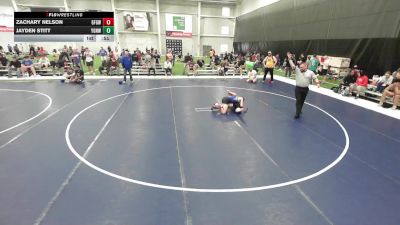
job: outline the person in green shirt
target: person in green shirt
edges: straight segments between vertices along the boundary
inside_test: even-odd
[[[247,58],[245,63],[245,67],[248,72],[252,70],[253,70],[255,64],[256,63],[252,61],[248,58]]]
[[[313,55],[313,56],[310,60],[310,65],[309,70],[310,70],[316,74],[319,63],[319,61],[316,56],[317,55]]]

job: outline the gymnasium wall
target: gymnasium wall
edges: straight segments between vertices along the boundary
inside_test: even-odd
[[[202,55],[202,45],[208,45],[213,47],[219,52],[221,45],[228,46],[228,51],[233,50],[234,19],[220,18],[214,18],[222,15],[222,7],[230,7],[230,17],[235,17],[237,14],[235,5],[230,5],[212,4],[202,3],[201,12],[206,17],[201,17],[200,44],[198,41],[198,7],[197,2],[183,1],[168,1],[160,0],[161,48],[163,55],[166,51],[165,47],[166,39],[182,39],[183,43],[183,54],[189,53],[197,56],[197,50],[199,46]],[[120,48],[127,48],[131,50],[138,48],[142,50],[153,47],[158,49],[158,34],[157,25],[156,0],[143,0],[139,1],[125,0],[114,0],[116,11],[115,17],[117,22],[116,25],[119,37],[119,42]],[[165,24],[165,17],[166,13],[192,15],[192,28],[193,36],[189,38],[166,37]],[[123,11],[141,11],[148,12],[150,24],[149,31],[145,32],[138,31],[132,32],[123,30]],[[93,10],[112,11],[111,0],[67,0],[68,5],[70,10],[75,11]],[[19,43],[26,47],[30,44],[42,46],[50,50],[55,48],[60,49],[64,44],[79,47],[83,45],[97,51],[100,46],[116,46],[117,42],[113,43]],[[16,0],[17,4],[33,5],[51,7],[58,7],[63,9],[64,4],[64,0],[39,0],[35,1],[29,0]],[[13,33],[1,33],[0,38],[0,45],[7,46],[8,43],[13,44]],[[221,35],[221,26],[227,26],[229,31],[226,35]],[[4,5],[11,6],[11,0],[0,1],[0,6]],[[30,7],[19,7],[19,11],[30,11]]]
[[[352,64],[359,64],[370,74],[381,74],[386,70],[393,70],[400,67],[400,1],[394,0],[377,1],[373,0],[337,0],[333,1],[327,0],[283,0],[241,16],[237,18],[234,46],[238,52],[260,51],[264,52],[271,50],[282,55],[288,50],[298,53],[326,55],[348,57],[352,59]]]

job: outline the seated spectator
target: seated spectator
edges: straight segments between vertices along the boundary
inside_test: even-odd
[[[36,63],[37,68],[48,68],[50,66],[50,62],[46,55],[42,55],[39,60],[37,64]]]
[[[5,54],[1,53],[0,54],[0,65],[4,67],[6,67],[8,63],[8,61]]]
[[[392,109],[396,109],[399,105],[400,107],[400,73],[396,73],[396,78],[391,85],[388,86],[384,91],[382,96],[381,97],[379,105],[382,106],[383,106],[383,104],[386,100],[387,97],[393,97],[393,105]]]
[[[11,77],[12,76],[12,72],[16,72],[17,77],[20,77],[21,75],[21,62],[18,60],[17,55],[14,55],[12,58],[12,59],[9,64],[8,71],[8,77]]]
[[[66,78],[68,79],[70,83],[76,83],[78,84],[83,82],[84,78],[84,73],[80,66],[76,65],[74,69],[70,69]]]
[[[376,91],[382,93],[384,89],[392,83],[393,79],[393,78],[390,71],[388,71],[382,76],[381,76],[377,82],[376,86]]]
[[[350,91],[352,92],[356,92],[356,96],[355,97],[356,99],[361,95],[359,94],[364,95],[365,92],[367,88],[368,84],[368,78],[364,73],[363,75],[363,71],[360,70],[355,84],[352,84],[350,87]]]
[[[257,83],[257,71],[255,70],[251,70],[248,74],[248,80],[247,78],[246,82],[251,83]]]
[[[190,60],[186,63],[185,68],[187,72],[187,74],[188,76],[190,72],[192,72],[194,76],[196,72],[196,65],[192,62],[194,61]]]
[[[359,72],[358,70],[351,70],[343,79],[342,83],[340,84],[339,85],[339,90],[338,92],[342,94],[344,96],[346,96],[350,94],[350,86],[354,84],[357,80],[357,79]]]
[[[235,71],[233,75],[235,76],[235,73],[239,72],[240,74],[241,79],[242,77],[243,71],[245,68],[245,61],[243,56],[241,54],[236,60],[235,67]]]
[[[205,63],[203,59],[198,59],[196,63],[196,67],[198,68],[202,68],[203,67]]]
[[[219,68],[218,74],[221,75],[225,76],[229,68],[229,65],[228,58],[225,58],[223,62],[221,64]]]
[[[165,76],[173,74],[172,73],[172,64],[170,60],[168,59],[164,62]]]
[[[98,70],[99,70],[101,76],[102,74],[103,76],[103,72],[104,70],[106,71],[106,75],[109,75],[109,73],[111,69],[112,64],[111,59],[109,56],[105,59],[107,60],[102,61],[101,65]]]
[[[28,73],[30,77],[30,73],[31,74],[34,76],[36,76],[36,72],[34,67],[33,62],[27,54],[24,58],[24,59],[21,64],[21,73],[23,74]]]
[[[190,61],[194,61],[193,60],[190,54],[188,52],[187,54],[184,58],[184,62],[187,63]]]

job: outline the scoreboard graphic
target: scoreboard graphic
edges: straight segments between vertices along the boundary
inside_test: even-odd
[[[14,41],[17,42],[114,42],[114,12],[14,12]]]

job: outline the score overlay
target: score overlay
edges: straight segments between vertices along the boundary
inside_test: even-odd
[[[114,42],[114,12],[14,12],[14,41],[17,42]]]

